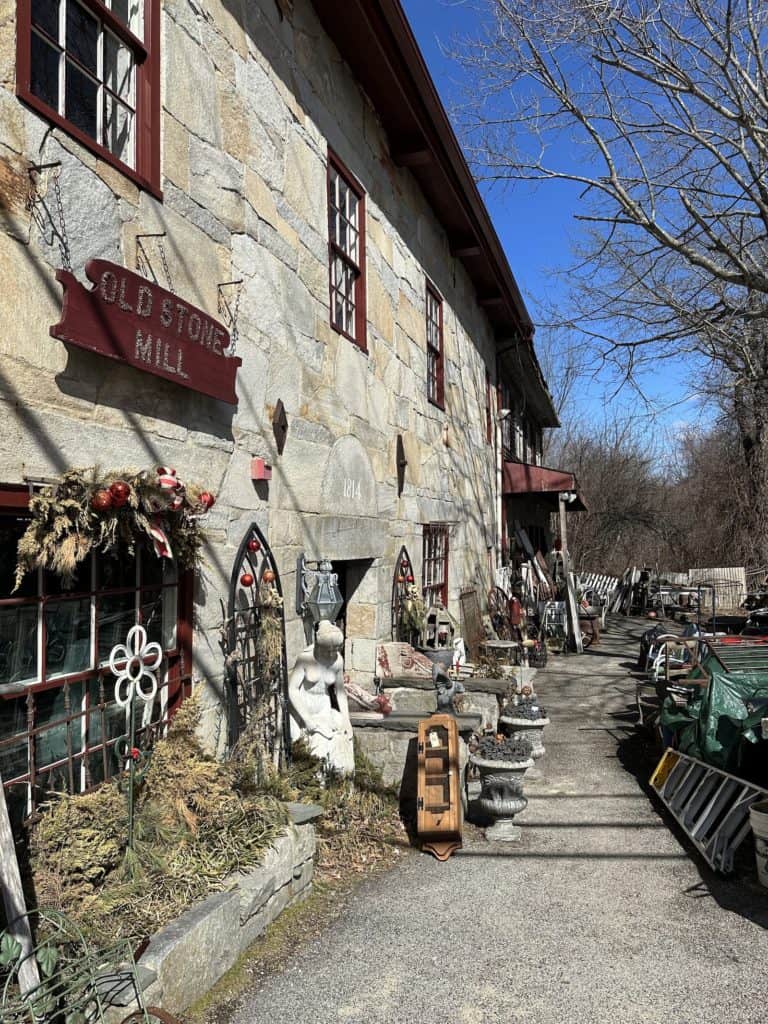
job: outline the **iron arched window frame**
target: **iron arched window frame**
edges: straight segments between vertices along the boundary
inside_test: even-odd
[[[256,522],[251,522],[238,548],[230,580],[225,635],[227,651],[226,667],[229,695],[229,749],[233,749],[241,734],[250,695],[237,693],[242,684],[242,678],[237,669],[246,660],[238,656],[243,642],[255,641],[262,616],[261,589],[267,582],[280,598],[280,638],[281,652],[278,678],[270,683],[271,695],[275,702],[276,744],[271,752],[276,767],[288,762],[290,753],[287,704],[287,664],[283,591],[277,563],[265,535]],[[248,606],[238,605],[238,595],[247,595]],[[248,661],[253,669],[255,661],[254,655],[249,655]],[[251,576],[251,582],[242,583],[245,574]],[[265,580],[267,570],[273,574],[272,578]],[[252,616],[239,623],[248,612]],[[253,549],[254,542],[259,546]]]

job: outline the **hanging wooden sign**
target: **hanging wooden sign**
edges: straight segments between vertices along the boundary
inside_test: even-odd
[[[242,359],[226,354],[231,338],[225,327],[206,313],[142,276],[109,261],[94,258],[85,265],[85,274],[94,285],[89,291],[68,270],[57,270],[56,277],[64,289],[61,321],[50,328],[51,335],[65,342],[118,361],[233,405],[238,404],[234,380]]]

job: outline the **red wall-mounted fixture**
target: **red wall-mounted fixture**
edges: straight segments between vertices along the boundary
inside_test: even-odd
[[[252,458],[251,463],[251,479],[254,481],[267,481],[271,479],[272,473],[272,467],[262,458]]]

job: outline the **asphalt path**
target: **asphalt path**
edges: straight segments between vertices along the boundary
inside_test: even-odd
[[[530,804],[518,820],[524,831],[518,844],[489,844],[476,829],[466,835],[464,848],[445,864],[417,853],[356,889],[341,917],[296,952],[287,968],[244,996],[232,1013],[231,1024],[393,1024],[408,1020],[422,1024],[620,1024],[756,1024],[768,1020],[768,893],[757,884],[753,865],[745,854],[734,877],[725,880],[713,875],[675,832],[647,792],[647,751],[633,724],[634,678],[630,673],[643,623],[620,619],[597,647],[583,656],[554,659],[536,678],[536,689],[552,720],[544,738],[547,754],[538,762],[543,777],[525,785]]]

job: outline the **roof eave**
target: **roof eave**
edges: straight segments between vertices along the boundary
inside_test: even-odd
[[[337,0],[312,0],[324,28],[360,82],[374,106],[387,133],[393,162],[409,168],[446,230],[452,252],[463,263],[477,290],[478,299],[497,333],[531,339],[534,327],[502,246],[438,94],[399,0],[347,0],[341,17]]]

